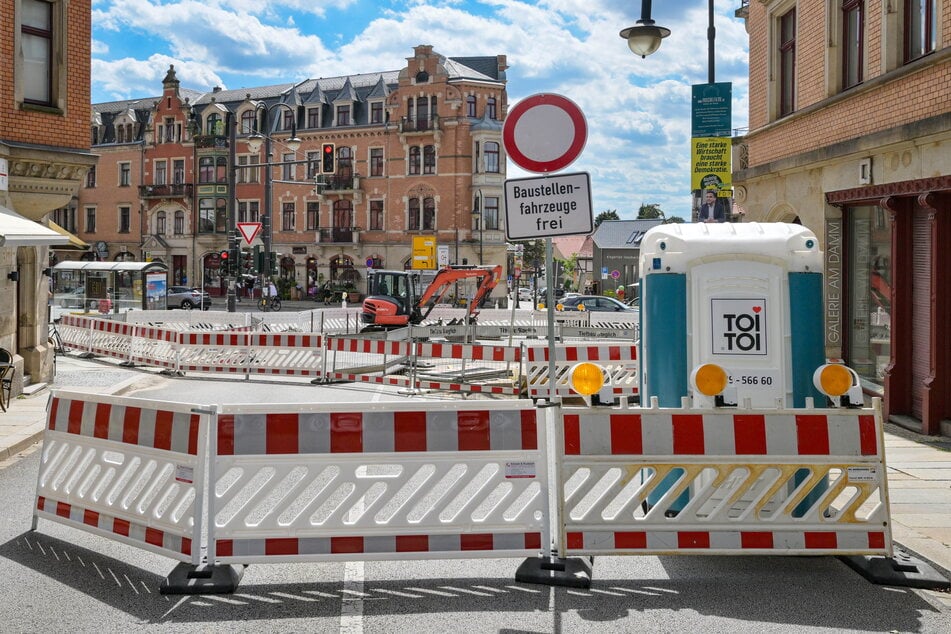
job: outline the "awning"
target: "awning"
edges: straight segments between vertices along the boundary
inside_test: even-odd
[[[0,205],[0,247],[36,246],[69,244],[68,238],[36,222],[22,216],[4,206]]]
[[[62,235],[67,237],[69,241],[67,245],[58,246],[59,249],[82,250],[88,250],[91,246],[79,238],[56,223],[48,219],[47,223],[48,227],[54,231]]]

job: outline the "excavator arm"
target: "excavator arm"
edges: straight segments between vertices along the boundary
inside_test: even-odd
[[[425,319],[437,304],[456,282],[475,278],[479,280],[479,285],[468,307],[468,318],[473,318],[478,312],[478,308],[482,301],[495,287],[501,278],[503,268],[499,265],[465,268],[445,267],[438,272],[433,280],[421,295],[417,304],[418,321]]]

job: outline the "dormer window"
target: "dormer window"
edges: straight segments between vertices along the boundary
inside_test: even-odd
[[[206,134],[211,135],[219,134],[223,128],[221,117],[218,113],[214,113],[208,116],[206,124]]]
[[[340,126],[351,125],[351,109],[350,105],[338,105],[336,109],[336,125]]]
[[[246,135],[254,133],[257,129],[256,112],[255,110],[246,110],[241,115],[241,126],[240,130],[242,134]]]
[[[419,71],[416,75],[415,79],[415,83],[420,84],[429,82],[429,76],[428,72],[424,71]]]
[[[384,110],[382,101],[375,101],[370,104],[370,124],[383,124],[383,114]]]

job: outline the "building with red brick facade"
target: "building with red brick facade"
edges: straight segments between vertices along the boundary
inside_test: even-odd
[[[277,254],[278,276],[304,289],[323,284],[348,285],[362,293],[367,268],[409,268],[413,262],[413,236],[434,236],[442,263],[506,264],[502,205],[506,163],[501,138],[506,106],[506,56],[448,58],[423,45],[415,47],[403,68],[391,71],[306,80],[297,83],[201,93],[182,88],[175,68],[169,67],[160,96],[93,105],[90,141],[100,159],[96,171],[62,214],[75,217],[77,235],[96,247],[93,256],[109,260],[151,258],[168,264],[171,284],[203,285],[213,296],[226,294],[226,277],[220,274],[219,253],[228,248],[233,223],[268,223],[265,169],[271,174],[271,251]],[[247,142],[262,134],[271,137],[271,157]],[[301,142],[295,151],[292,137]]]
[[[44,226],[50,212],[67,204],[74,197],[89,168],[96,162],[89,150],[88,125],[90,109],[90,0],[0,0],[0,348],[9,353],[16,369],[13,375],[12,394],[21,392],[26,375],[35,383],[51,380],[53,368],[53,352],[48,343],[47,321],[49,294],[49,245],[67,242],[68,238]]]
[[[744,3],[737,14],[746,18],[749,37],[749,134],[734,140],[734,181],[736,201],[746,209],[747,220],[800,222],[812,228],[824,243],[827,283],[825,300],[827,356],[842,359],[859,373],[867,392],[883,396],[888,418],[923,433],[951,435],[951,275],[951,117],[951,6],[942,0],[902,0],[884,3],[867,0],[784,0]]]

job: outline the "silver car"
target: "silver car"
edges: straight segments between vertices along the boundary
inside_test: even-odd
[[[167,309],[179,308],[187,310],[200,306],[204,310],[209,309],[212,304],[211,298],[209,294],[198,289],[185,286],[169,286],[167,293]]]

